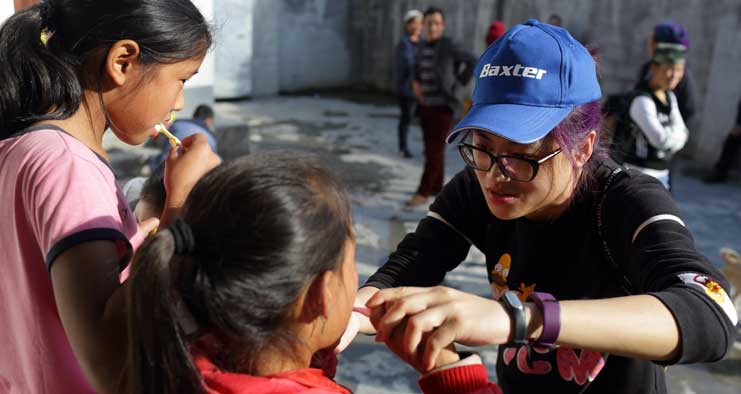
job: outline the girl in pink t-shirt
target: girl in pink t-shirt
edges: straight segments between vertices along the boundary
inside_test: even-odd
[[[219,163],[204,137],[197,135],[182,141],[182,146],[169,154],[166,173],[167,201],[164,216],[137,225],[121,193],[101,142],[108,127],[120,140],[133,145],[141,144],[155,132],[154,126],[170,118],[170,113],[184,108],[183,84],[196,73],[212,41],[209,26],[190,0],[100,1],[77,2],[50,0],[15,14],[0,27],[0,152],[0,222],[4,226],[0,236],[0,370],[0,393],[68,393],[113,392],[121,382],[126,355],[125,308],[124,285],[120,284],[119,271],[127,265],[136,246],[158,224],[173,221],[190,190],[201,176]]]

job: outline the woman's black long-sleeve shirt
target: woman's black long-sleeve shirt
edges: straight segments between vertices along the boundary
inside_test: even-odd
[[[667,393],[663,364],[702,362],[719,360],[725,355],[735,338],[736,313],[726,293],[729,287],[723,275],[696,251],[692,236],[682,222],[680,213],[667,190],[653,178],[630,170],[618,176],[606,192],[602,205],[602,237],[598,236],[596,205],[602,195],[602,186],[613,169],[603,165],[597,172],[597,192],[584,192],[577,196],[564,214],[552,222],[533,222],[524,218],[506,221],[494,217],[489,210],[474,172],[468,168],[460,172],[446,185],[414,232],[407,235],[386,263],[364,285],[382,288],[402,286],[433,286],[441,283],[446,274],[464,260],[472,244],[485,253],[487,273],[495,299],[508,289],[518,292],[523,299],[532,291],[548,292],[560,300],[599,299],[626,295],[623,276],[628,277],[631,294],[651,294],[664,303],[677,321],[681,338],[681,348],[675,359],[662,363],[603,354],[587,350],[560,347],[554,350],[534,349],[529,363],[526,349],[501,346],[497,362],[498,382],[507,393]],[[617,267],[611,265],[606,257],[602,239],[606,242]]]

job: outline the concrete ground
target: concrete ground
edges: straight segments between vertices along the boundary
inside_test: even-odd
[[[250,150],[294,149],[319,154],[345,181],[351,189],[358,248],[357,262],[361,283],[380,266],[406,233],[413,230],[426,209],[405,209],[402,204],[416,189],[422,170],[422,151],[421,132],[418,126],[412,126],[409,140],[414,159],[402,159],[397,152],[396,139],[397,107],[386,98],[365,96],[323,97],[315,95],[270,98],[238,102],[217,103],[215,110],[220,120],[230,122],[246,122],[250,127]],[[699,249],[717,266],[722,265],[717,251],[725,245],[741,250],[741,180],[737,178],[723,185],[706,185],[699,180],[703,170],[695,163],[683,161],[675,189],[676,198]],[[337,380],[359,394],[420,392],[416,383],[417,373],[398,359],[382,345],[376,344],[371,338],[359,337],[340,357]],[[717,363],[670,367],[668,371],[670,393],[741,393],[741,345],[737,342],[733,351],[725,360]],[[486,277],[483,254],[473,249],[467,260],[446,277],[446,285],[485,296],[491,293]],[[108,145],[121,180],[134,175],[138,167],[153,151],[140,148],[130,149],[109,138]],[[447,149],[446,174],[448,178],[462,168],[463,163],[452,146]],[[496,347],[479,348],[493,380],[495,374]]]

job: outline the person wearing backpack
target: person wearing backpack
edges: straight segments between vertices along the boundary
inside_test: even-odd
[[[683,77],[686,51],[685,47],[679,44],[658,43],[655,48],[651,66],[651,78],[640,85],[630,102],[628,113],[633,126],[627,142],[624,163],[627,168],[632,168],[657,178],[671,191],[671,161],[674,155],[685,146],[689,133],[681,114],[676,96],[672,91]]]
[[[592,55],[564,29],[531,20],[512,28],[483,53],[475,70],[476,86],[471,112],[447,134],[447,143],[459,140],[458,148],[467,166],[444,187],[415,231],[406,236],[384,264],[359,290],[355,303],[371,308],[378,341],[404,337],[401,353],[429,369],[440,350],[453,343],[475,346],[498,344],[497,381],[505,393],[667,393],[664,365],[721,360],[735,341],[737,316],[727,296],[729,286],[723,275],[698,251],[669,192],[654,178],[633,170],[624,170],[609,159],[601,137],[600,88]],[[437,285],[465,259],[472,245],[484,252],[493,300]],[[353,317],[362,333],[375,332],[357,312]],[[343,344],[354,334],[347,331]]]

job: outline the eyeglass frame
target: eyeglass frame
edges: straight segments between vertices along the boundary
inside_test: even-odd
[[[522,182],[531,182],[537,175],[541,164],[561,153],[563,149],[559,148],[540,159],[532,159],[520,156],[506,155],[495,155],[485,149],[462,142],[458,144],[459,152],[467,166],[479,171],[489,172],[493,168],[495,163],[502,174],[503,175],[511,180]],[[500,162],[500,158],[509,158],[527,162],[533,170],[532,176],[529,179],[525,180],[514,178],[504,167]],[[462,149],[469,148],[485,153],[490,159],[490,164],[489,168],[485,170],[472,166],[466,158],[466,156]]]

